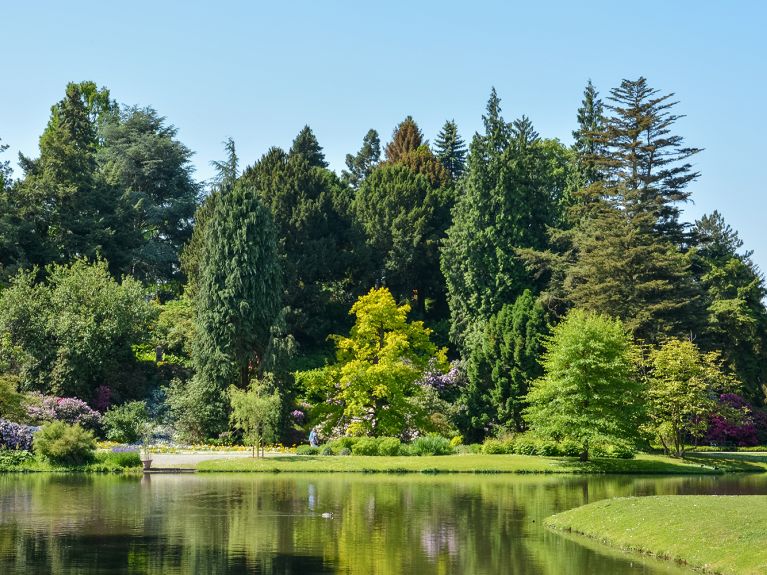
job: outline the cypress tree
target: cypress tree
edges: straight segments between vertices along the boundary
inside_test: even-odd
[[[356,190],[364,180],[368,177],[380,160],[381,155],[380,140],[377,130],[371,129],[367,133],[363,139],[363,143],[361,148],[356,155],[347,154],[345,160],[346,165],[348,169],[342,172],[342,180]]]
[[[421,130],[411,116],[407,116],[394,130],[391,141],[387,144],[385,152],[386,160],[393,163],[398,161],[406,154],[414,150],[427,143],[424,140]]]
[[[201,254],[198,289],[195,298],[197,333],[192,352],[193,362],[196,372],[189,395],[200,399],[199,414],[203,429],[210,435],[225,429],[228,420],[225,391],[231,384],[245,388],[263,359],[270,337],[270,330],[281,307],[281,279],[278,261],[275,230],[269,210],[261,204],[254,189],[238,182],[229,193],[221,195],[205,228],[204,246]]]
[[[455,181],[463,174],[465,167],[467,149],[464,140],[459,136],[457,125],[454,120],[446,121],[436,138],[434,148],[434,153],[449,173],[452,180]]]
[[[310,166],[325,168],[328,167],[322,148],[310,127],[307,124],[299,133],[294,140],[289,152],[290,155],[301,155],[307,161]]]

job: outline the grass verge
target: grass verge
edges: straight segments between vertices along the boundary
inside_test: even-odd
[[[423,473],[600,473],[623,474],[713,474],[736,469],[721,469],[721,462],[705,460],[692,462],[655,455],[639,455],[633,459],[596,459],[583,463],[573,458],[567,458],[513,455],[466,454],[447,456],[286,456],[259,458],[234,458],[203,461],[197,464],[197,470],[203,472],[336,472]]]
[[[767,573],[767,496],[655,496],[611,499],[590,504],[555,515],[545,520],[546,527],[579,534],[623,550],[642,553],[685,564],[705,572],[726,575],[753,575]]]
[[[138,473],[142,471],[142,466],[138,453],[125,453],[97,452],[93,461],[82,465],[59,465],[32,457],[29,453],[25,456],[5,457],[0,460],[0,472],[23,473],[77,472],[88,473]]]

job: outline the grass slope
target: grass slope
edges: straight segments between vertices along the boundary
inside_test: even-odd
[[[611,499],[590,504],[552,516],[544,521],[548,527],[584,535],[620,549],[639,552],[683,563],[705,572],[726,575],[753,575],[767,573],[767,496],[656,496]]]
[[[516,455],[467,454],[448,456],[392,456],[280,456],[276,457],[224,459],[203,461],[197,465],[197,470],[207,472],[366,472],[399,473],[411,472],[432,473],[589,473],[674,474],[701,474],[722,473],[721,469],[706,462],[691,462],[652,455],[639,455],[632,460],[610,459],[597,459],[584,463],[572,458],[562,458]]]

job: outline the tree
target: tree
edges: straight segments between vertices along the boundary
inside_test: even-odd
[[[695,344],[687,340],[671,339],[652,352],[650,359],[650,374],[648,380],[648,395],[649,429],[662,445],[666,453],[672,452],[679,457],[684,457],[686,442],[703,437],[708,425],[707,416],[716,409],[716,398],[722,393],[735,390],[737,384],[736,380],[722,371],[717,352],[702,354]]]
[[[279,392],[275,389],[269,392],[266,384],[254,378],[247,390],[231,386],[228,391],[230,404],[232,408],[231,421],[235,428],[242,431],[244,443],[251,445],[253,458],[260,453],[262,458],[264,454],[264,443],[271,441],[275,441],[281,408],[281,398]]]
[[[342,173],[342,178],[344,182],[350,185],[353,189],[357,189],[361,184],[370,174],[380,161],[381,152],[379,135],[376,130],[370,129],[363,139],[363,143],[361,148],[356,155],[347,154],[345,160],[348,171],[344,170]]]
[[[225,160],[210,162],[216,171],[210,191],[194,213],[194,227],[189,240],[184,246],[180,255],[180,266],[187,280],[184,292],[190,297],[195,297],[200,269],[200,260],[204,243],[206,225],[211,216],[220,195],[230,192],[239,177],[239,159],[236,152],[235,142],[230,138],[223,142],[227,156]]]
[[[559,223],[567,181],[566,172],[569,161],[566,151],[557,151],[562,145],[555,141],[540,141],[527,118],[522,118],[512,125],[506,124],[500,114],[500,101],[493,90],[487,106],[484,135],[476,134],[472,142],[465,176],[459,181],[452,225],[448,231],[441,253],[441,268],[445,278],[451,317],[451,338],[464,349],[467,336],[500,310],[503,305],[512,302],[527,289],[540,288],[518,253],[524,248],[543,250],[548,246],[548,228]]]
[[[499,312],[491,317],[481,333],[471,343],[467,369],[469,384],[464,390],[461,402],[467,406],[466,412],[471,414],[464,431],[464,438],[472,437],[480,440],[484,430],[490,427],[524,432],[525,424],[522,414],[526,405],[525,399],[532,381],[543,374],[538,360],[543,348],[543,340],[547,330],[545,309],[528,289],[513,303],[504,305]]]
[[[144,290],[139,282],[127,276],[119,284],[110,274],[105,261],[92,263],[79,259],[68,265],[50,265],[46,270],[46,283],[36,283],[37,269],[30,272],[19,271],[13,278],[10,287],[0,293],[0,351],[10,366],[10,372],[18,375],[23,389],[89,399],[101,384],[129,396],[141,393],[132,346],[145,340],[154,311],[144,296]]]
[[[642,389],[635,366],[636,352],[631,339],[620,320],[575,309],[562,322],[553,328],[551,337],[544,343],[545,351],[542,362],[545,375],[534,382],[527,398],[529,405],[525,413],[525,419],[534,433],[555,440],[569,440],[577,443],[581,450],[580,460],[587,461],[593,448],[603,445],[633,445],[638,436],[639,417],[641,413]]]
[[[576,154],[580,182],[582,186],[587,186],[601,180],[603,175],[599,168],[595,165],[605,154],[603,135],[605,127],[604,105],[590,79],[584,91],[582,103],[577,113],[578,128],[572,134],[575,141],[573,146]]]
[[[301,155],[290,155],[278,148],[272,148],[253,166],[246,169],[241,179],[252,186],[262,203],[270,210],[276,229],[280,266],[283,272],[285,291],[284,304],[288,309],[287,322],[288,330],[302,343],[312,345],[322,344],[328,332],[342,327],[346,310],[358,291],[358,240],[351,221],[351,190],[343,186],[335,174],[324,168],[312,165]]]
[[[422,132],[411,116],[407,116],[395,129],[392,136],[392,140],[387,144],[385,151],[385,157],[388,162],[396,162],[405,154],[416,149],[425,144]]]
[[[271,327],[281,307],[281,282],[274,227],[269,211],[260,201],[255,189],[239,181],[230,192],[220,197],[207,224],[201,257],[198,289],[195,298],[197,337],[193,346],[193,362],[196,373],[190,385],[194,389],[190,392],[202,401],[200,418],[202,429],[209,433],[221,431],[227,420],[224,392],[231,385],[246,386],[263,357],[269,342]]]
[[[429,430],[428,415],[418,408],[417,398],[423,391],[418,382],[433,359],[432,368],[446,369],[445,349],[439,351],[429,338],[431,331],[419,321],[407,322],[410,305],[398,306],[387,288],[378,288],[359,298],[350,311],[357,318],[348,337],[336,336],[336,363],[320,369],[296,374],[297,381],[307,389],[309,397],[317,401],[326,431],[349,435],[400,436],[414,429]]]
[[[464,141],[458,133],[457,125],[453,119],[445,122],[435,141],[434,149],[434,153],[448,172],[453,181],[457,180],[463,174],[466,162],[466,157],[467,149]]]
[[[71,83],[67,85],[65,98],[52,107],[50,120],[40,139],[40,157],[35,161],[20,155],[20,164],[26,175],[20,189],[20,216],[30,223],[33,233],[25,241],[24,248],[32,263],[43,264],[53,261],[66,262],[78,257],[92,257],[108,252],[112,242],[116,203],[115,193],[101,185],[96,176],[97,126],[94,117],[101,109],[101,105],[92,107],[104,98],[108,99],[108,91],[102,96],[95,97],[89,83],[79,84]]]
[[[322,148],[319,143],[310,127],[307,124],[299,133],[294,140],[289,152],[290,155],[301,155],[307,161],[310,166],[324,168],[328,167]]]
[[[120,200],[119,215],[120,229],[119,248],[113,250],[111,262],[113,268],[148,282],[168,282],[179,277],[179,253],[192,234],[192,218],[197,204],[199,185],[193,180],[192,152],[175,138],[178,130],[152,109],[131,107],[109,116],[102,123],[100,133],[102,141],[97,158],[103,180],[118,191]]]

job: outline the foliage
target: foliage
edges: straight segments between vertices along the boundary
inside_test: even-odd
[[[141,466],[141,459],[138,451],[122,451],[120,452],[112,451],[100,452],[96,454],[96,460],[101,463],[112,465],[121,468],[133,468]]]
[[[55,421],[46,424],[34,434],[34,451],[44,459],[58,465],[82,465],[93,460],[96,447],[96,442],[93,433],[78,425],[70,425],[60,421]]]
[[[316,399],[326,433],[336,428],[340,434],[357,435],[380,435],[399,436],[411,429],[419,429],[428,425],[428,414],[417,409],[415,400],[422,390],[418,383],[431,359],[437,357],[437,366],[446,369],[445,350],[440,350],[429,340],[430,330],[419,321],[407,322],[408,305],[397,306],[390,292],[384,288],[372,290],[355,303],[350,313],[357,317],[349,337],[335,336],[337,355],[336,363],[320,369],[296,374],[297,381],[305,387],[310,400]]]
[[[641,412],[642,389],[635,366],[636,352],[631,339],[620,320],[573,309],[564,321],[555,327],[544,345],[545,351],[542,363],[545,375],[534,383],[527,397],[529,405],[524,417],[537,436],[557,441],[570,440],[579,444],[581,460],[587,460],[594,446],[603,444],[632,445],[637,439],[639,419]]]
[[[406,154],[416,149],[425,144],[422,132],[411,116],[407,116],[394,130],[392,135],[392,139],[387,145],[385,151],[386,160],[393,163],[398,161]]]
[[[296,449],[296,455],[303,455],[314,456],[320,454],[320,450],[318,447],[307,445],[299,445]]]
[[[451,179],[455,181],[463,175],[466,161],[466,146],[464,141],[459,134],[457,125],[453,119],[445,122],[438,135],[434,143],[434,153],[450,175]]]
[[[199,286],[195,298],[197,335],[192,350],[195,375],[189,386],[191,396],[185,400],[193,411],[203,435],[214,435],[225,430],[227,416],[225,390],[232,384],[245,386],[267,349],[272,326],[279,310],[281,283],[272,218],[251,187],[238,183],[230,192],[221,196],[208,223],[200,266]]]
[[[547,332],[546,313],[541,303],[527,290],[511,305],[504,305],[498,313],[490,318],[481,333],[471,340],[467,369],[469,383],[462,393],[461,402],[467,415],[461,426],[471,439],[480,439],[485,429],[496,428],[523,431],[525,426],[522,415],[528,390],[531,382],[543,373],[538,360],[543,348],[543,339]]]
[[[707,426],[707,415],[716,408],[715,398],[717,394],[736,389],[739,382],[721,369],[719,354],[712,352],[703,355],[696,345],[688,340],[671,339],[651,353],[649,362],[650,370],[647,395],[648,399],[649,429],[667,452],[672,452],[677,456],[683,456],[689,439],[698,439],[704,436]]]
[[[328,167],[321,147],[316,137],[310,127],[306,124],[293,141],[290,151],[290,155],[301,155],[310,166],[324,168]]]
[[[29,419],[37,423],[42,423],[54,421],[60,421],[72,425],[78,424],[87,429],[96,430],[100,427],[102,420],[102,415],[78,398],[49,396],[34,392],[28,395],[26,411]]]
[[[112,278],[103,259],[91,264],[81,258],[70,264],[46,267],[46,282],[35,283],[36,271],[18,273],[12,280],[10,287],[0,293],[0,332],[6,336],[0,342],[1,352],[10,355],[12,372],[18,374],[22,388],[88,398],[99,385],[108,384],[117,387],[128,385],[127,377],[136,366],[130,344],[139,342],[144,338],[153,313],[152,307],[146,302],[141,284],[128,276],[120,284]]]
[[[253,380],[247,390],[242,390],[232,386],[227,390],[232,409],[231,420],[236,429],[242,430],[244,442],[252,446],[254,456],[261,448],[261,456],[263,456],[263,445],[268,442],[276,440],[282,401],[277,390],[269,390],[270,382]]]
[[[140,401],[133,401],[121,405],[113,407],[106,412],[103,417],[103,422],[105,429],[106,438],[109,440],[124,443],[138,443],[146,436],[149,419],[149,415],[146,402]]]
[[[33,435],[36,429],[35,427],[8,421],[4,419],[0,419],[0,448],[16,450],[31,450],[33,442]]]
[[[430,434],[417,437],[412,443],[412,451],[414,455],[422,456],[447,455],[454,453],[454,448],[448,439],[442,436],[434,434]]]
[[[347,154],[345,160],[348,171],[344,170],[342,174],[343,181],[355,189],[368,177],[380,160],[381,153],[379,136],[376,130],[370,129],[363,139],[363,143],[361,148],[355,155]]]
[[[767,429],[767,414],[760,410],[754,409],[742,396],[732,393],[720,394],[715,411],[708,416],[708,424],[705,437],[705,441],[710,444],[720,446],[752,447],[759,444],[760,432],[762,436]]]
[[[0,418],[9,419],[15,421],[19,421],[26,418],[25,399],[23,395],[17,391],[18,381],[17,376],[0,374]]]

